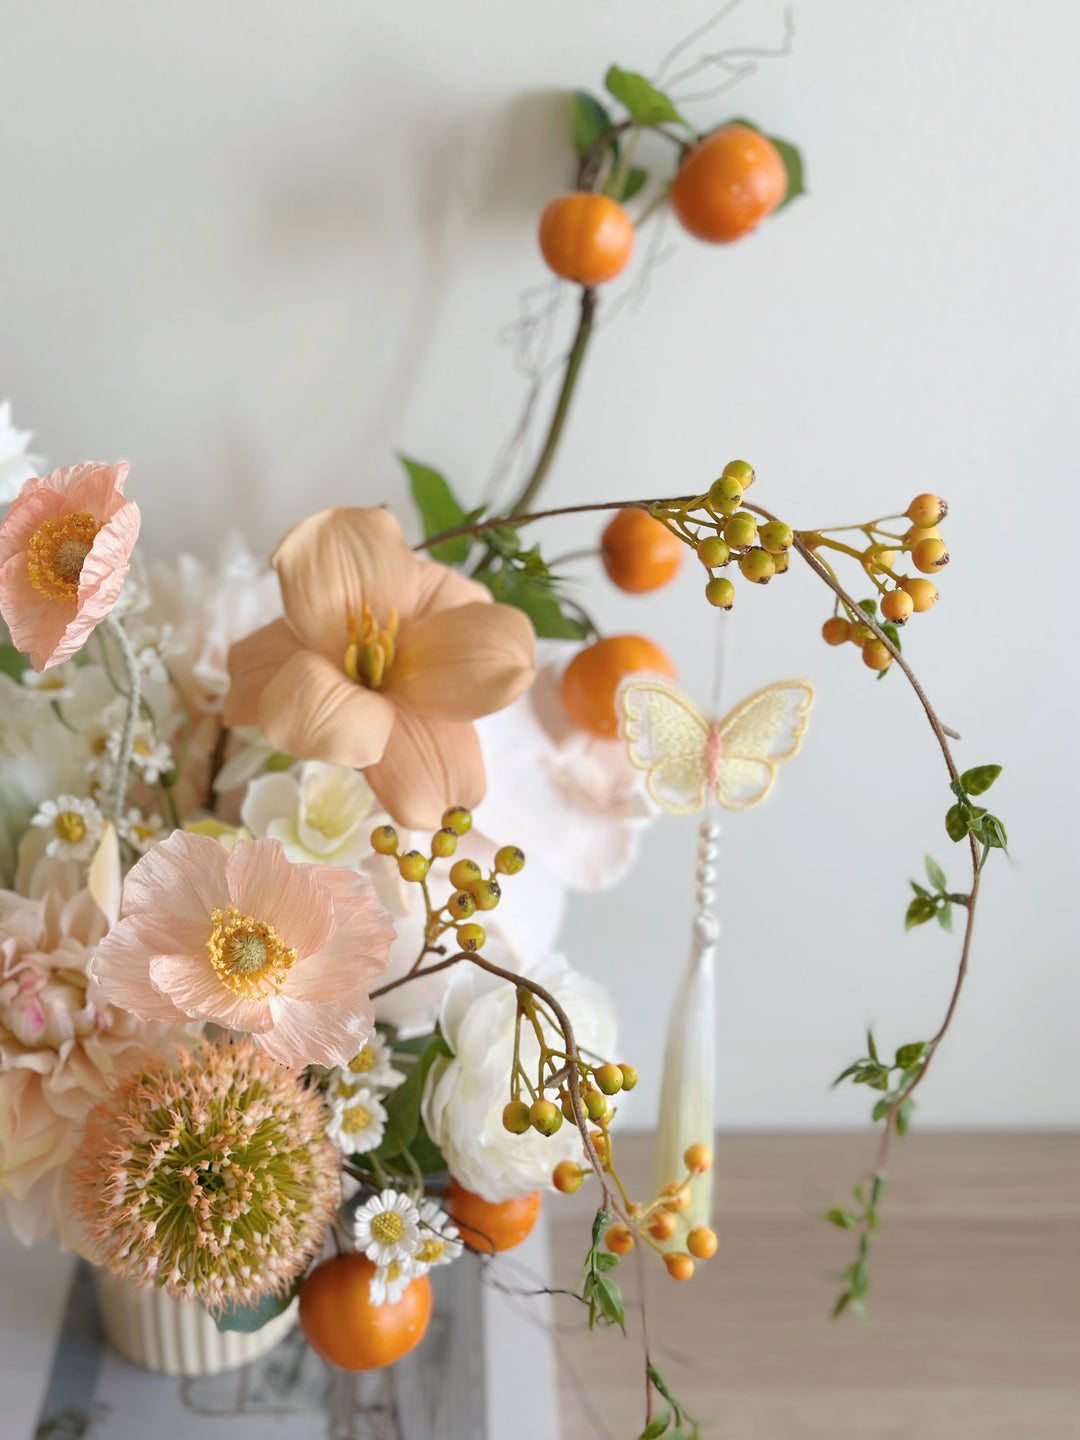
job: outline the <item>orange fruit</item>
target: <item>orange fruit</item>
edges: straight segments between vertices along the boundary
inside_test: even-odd
[[[647,639],[633,634],[603,638],[586,647],[572,660],[564,673],[561,684],[561,697],[568,716],[578,726],[598,736],[612,738],[619,732],[614,698],[619,685],[626,676],[638,672],[649,672],[675,678],[675,667],[664,651]]]
[[[560,277],[591,288],[612,279],[624,269],[630,258],[634,241],[634,224],[620,205],[608,197],[579,190],[554,199],[544,208],[539,225],[539,241],[542,254],[550,269]]]
[[[350,1371],[370,1370],[393,1364],[419,1343],[427,1329],[432,1307],[432,1291],[426,1275],[411,1280],[398,1302],[372,1305],[368,1286],[376,1267],[363,1253],[346,1253],[321,1262],[304,1281],[300,1292],[299,1323],[309,1345],[322,1359]]]
[[[618,588],[630,593],[643,593],[651,591],[668,583],[678,571],[683,559],[684,543],[658,520],[641,508],[629,507],[619,511],[603,532],[601,541],[604,567],[609,577]]]
[[[489,1202],[463,1188],[451,1177],[444,1198],[445,1209],[459,1228],[461,1240],[471,1249],[480,1253],[490,1254],[512,1248],[522,1242],[533,1229],[540,1207],[540,1191],[502,1202]]]
[[[787,172],[778,149],[768,138],[746,125],[730,124],[708,135],[689,153],[677,173],[670,190],[672,208],[683,227],[694,236],[708,242],[730,242],[741,238],[782,203],[788,188]]]

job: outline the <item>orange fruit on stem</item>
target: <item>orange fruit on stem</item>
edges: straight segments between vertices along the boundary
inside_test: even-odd
[[[782,203],[788,188],[787,171],[778,149],[768,138],[746,125],[730,124],[705,137],[685,158],[671,186],[670,197],[675,215],[684,228],[699,239],[713,243],[730,242],[741,238]]]
[[[459,1228],[461,1241],[471,1249],[479,1253],[490,1254],[512,1248],[522,1242],[533,1229],[540,1207],[540,1191],[502,1202],[489,1202],[464,1188],[451,1177],[444,1198],[445,1209]]]
[[[633,635],[604,637],[586,647],[571,661],[562,678],[561,695],[566,712],[573,723],[597,736],[612,738],[619,732],[614,698],[619,685],[628,675],[636,673],[657,673],[674,679],[676,675],[675,667],[665,652],[648,639]]]
[[[634,226],[626,212],[618,203],[606,196],[578,190],[554,199],[544,208],[539,225],[539,243],[545,262],[556,275],[590,288],[611,280],[624,269],[630,258],[634,241]]]
[[[604,530],[601,541],[604,567],[609,577],[618,588],[630,593],[644,593],[657,589],[669,582],[678,571],[683,559],[684,543],[658,520],[644,510],[631,507],[620,510]]]
[[[363,1253],[346,1253],[321,1262],[302,1283],[299,1304],[299,1322],[307,1342],[323,1360],[354,1372],[390,1366],[414,1348],[425,1335],[432,1308],[432,1292],[426,1275],[412,1279],[397,1302],[372,1305],[368,1286],[376,1267]]]

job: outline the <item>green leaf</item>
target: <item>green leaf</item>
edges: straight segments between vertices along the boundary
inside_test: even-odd
[[[588,92],[574,91],[570,98],[572,137],[575,149],[579,157],[584,158],[603,135],[613,127],[613,121],[603,104]],[[619,147],[617,137],[612,135],[607,146],[617,158]]]
[[[523,569],[505,564],[495,569],[487,568],[476,573],[474,578],[487,586],[497,601],[520,608],[531,620],[538,638],[585,639],[591,631],[583,621],[565,613],[559,599],[546,577],[530,575]]]
[[[949,838],[956,842],[962,841],[968,833],[968,813],[960,802],[950,807],[945,818],[945,827]]]
[[[867,1047],[870,1058],[875,1062],[879,1060],[873,1036],[872,1030],[868,1029],[867,1034]]]
[[[872,1121],[876,1123],[883,1119],[888,1111],[891,1102],[888,1098],[884,1098],[875,1104],[872,1111]]]
[[[923,886],[911,880],[909,883],[915,894],[921,897],[929,899],[930,897],[930,892],[926,890]]]
[[[887,621],[882,621],[879,626],[898,652],[902,649],[898,627],[894,623]]]
[[[911,1099],[905,1098],[898,1107],[895,1120],[897,1133],[902,1136],[907,1133],[910,1126],[911,1115],[915,1107],[915,1102]]]
[[[656,1415],[640,1434],[639,1440],[655,1440],[667,1432],[671,1417],[671,1411],[665,1408]]]
[[[4,673],[17,682],[30,663],[29,658],[17,650],[14,645],[7,643],[0,645],[0,673]]]
[[[453,1052],[440,1034],[431,1036],[425,1049],[413,1064],[405,1081],[391,1093],[386,1103],[387,1121],[382,1141],[374,1153],[381,1159],[396,1156],[413,1145],[420,1127],[420,1106],[425,1079],[432,1064],[439,1056],[451,1056]]]
[[[604,1319],[610,1324],[616,1324],[625,1331],[625,1320],[623,1303],[620,1290],[615,1281],[604,1275],[598,1275],[593,1278],[592,1294]]]
[[[1002,771],[1002,766],[990,764],[970,768],[960,775],[960,782],[965,792],[969,795],[978,795],[983,793],[991,787]]]
[[[831,1312],[832,1318],[836,1318],[840,1316],[850,1303],[852,1298],[849,1292],[845,1291],[839,1297]]]
[[[936,913],[936,905],[933,899],[923,896],[916,896],[910,903],[907,909],[905,917],[905,930],[910,930],[933,919]]]
[[[857,1299],[864,1295],[868,1287],[869,1279],[867,1268],[860,1260],[850,1267],[848,1273],[850,1282],[849,1287],[853,1299]]]
[[[995,816],[986,814],[983,824],[986,844],[992,848],[1007,849],[1007,837],[1003,823]]]
[[[602,1208],[597,1211],[594,1218],[591,1235],[591,1249],[596,1250],[602,1239],[604,1232],[612,1220],[612,1216]]]
[[[605,87],[611,95],[625,107],[632,120],[641,125],[652,125],[670,122],[689,127],[676,110],[669,97],[657,89],[643,76],[611,66],[605,78]]]
[[[628,171],[622,187],[622,193],[617,197],[623,204],[638,194],[647,182],[648,178],[648,171],[644,168],[632,166]]]
[[[925,859],[925,867],[927,876],[933,886],[939,891],[944,891],[947,883],[944,871],[931,856],[927,855]]]
[[[647,1364],[647,1376],[655,1388],[673,1408],[678,1416],[680,1412],[680,1408],[664,1378],[654,1365]]]
[[[952,906],[946,901],[937,911],[937,920],[941,928],[950,934],[952,930]]]
[[[825,1213],[825,1219],[830,1223],[839,1228],[849,1229],[854,1227],[857,1222],[854,1216],[841,1208],[834,1208]]]
[[[787,173],[788,182],[786,194],[775,213],[779,212],[800,195],[806,193],[804,178],[804,168],[801,153],[796,146],[775,136],[768,137],[779,152]]]
[[[444,531],[460,527],[466,523],[465,513],[443,476],[433,469],[399,454],[399,459],[409,475],[412,497],[423,522],[425,539]],[[428,548],[433,558],[447,565],[459,565],[467,558],[471,544],[470,536],[460,536]]]
[[[923,1056],[926,1049],[926,1042],[911,1042],[898,1047],[895,1056],[895,1065],[906,1070],[915,1065]]]
[[[618,1256],[609,1252],[597,1252],[594,1261],[594,1268],[599,1271],[604,1272],[609,1271],[617,1267],[619,1262]]]
[[[306,1272],[298,1275],[285,1296],[265,1295],[253,1306],[226,1306],[220,1315],[215,1317],[215,1323],[219,1331],[235,1331],[243,1333],[253,1333],[285,1311],[299,1291],[305,1276]]]
[[[877,600],[870,598],[858,601],[858,607],[871,617],[876,617],[877,609]]]

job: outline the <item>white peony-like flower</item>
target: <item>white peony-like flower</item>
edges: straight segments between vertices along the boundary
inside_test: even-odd
[[[331,1119],[327,1126],[327,1135],[343,1154],[363,1154],[376,1148],[382,1140],[388,1116],[380,1099],[373,1089],[359,1088],[341,1095],[332,1087],[326,1092],[331,1108]]]
[[[67,794],[44,802],[33,817],[31,824],[46,831],[50,835],[44,851],[47,857],[64,860],[86,861],[91,858],[102,836],[104,818],[97,804],[89,798]]]
[[[440,1030],[454,1053],[452,1058],[440,1057],[430,1066],[421,1109],[429,1133],[446,1158],[450,1172],[461,1185],[491,1202],[502,1202],[547,1185],[558,1161],[580,1159],[581,1141],[576,1126],[564,1123],[552,1138],[531,1131],[515,1136],[504,1129],[501,1115],[510,1095],[517,1001],[514,986],[471,965],[458,969],[445,997],[440,1017]],[[581,1050],[611,1059],[615,1043],[615,1021],[609,998],[601,985],[569,967],[562,957],[552,956],[528,974],[553,994],[567,1012]],[[521,1026],[521,1061],[527,1072],[536,1070],[540,1049],[528,1025]]]
[[[355,1245],[377,1266],[388,1266],[393,1262],[403,1266],[416,1252],[421,1242],[419,1210],[408,1195],[387,1187],[356,1211],[353,1222]]]
[[[371,854],[369,817],[375,804],[373,792],[361,773],[341,766],[310,760],[290,771],[263,775],[250,782],[240,811],[243,823],[253,835],[281,840],[289,859],[296,863],[323,863],[356,870],[363,858]]]
[[[476,722],[487,776],[487,793],[474,812],[475,823],[485,834],[501,836],[541,861],[559,883],[573,890],[593,890],[613,886],[627,873],[636,855],[642,831],[654,817],[638,772],[630,765],[623,741],[595,738],[571,723],[559,696],[563,672],[580,647],[562,641],[537,642],[537,675],[531,688],[513,704]]]
[[[15,429],[12,423],[10,402],[6,401],[0,404],[0,504],[6,504],[15,499],[24,483],[38,473],[38,458],[27,453],[27,447],[32,437],[30,432],[22,432]]]

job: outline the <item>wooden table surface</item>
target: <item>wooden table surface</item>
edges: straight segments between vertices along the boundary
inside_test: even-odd
[[[840,1285],[834,1277],[852,1259],[853,1236],[822,1222],[825,1209],[845,1203],[871,1152],[868,1135],[720,1136],[716,1143],[715,1224],[721,1247],[688,1284],[672,1282],[657,1262],[645,1267],[654,1359],[693,1415],[712,1422],[703,1433],[712,1440],[1080,1440],[1080,1134],[911,1134],[896,1146],[873,1257],[869,1318],[827,1319]],[[642,1428],[643,1390],[639,1315],[628,1310],[628,1334],[584,1331],[577,1301],[557,1299],[563,1440],[633,1440]],[[555,1286],[574,1285],[598,1190],[589,1182],[575,1196],[550,1199]],[[650,1153],[649,1137],[627,1137],[616,1152],[621,1174],[632,1179],[631,1194],[645,1195]],[[628,1301],[635,1298],[634,1264],[624,1261],[619,1272]]]

